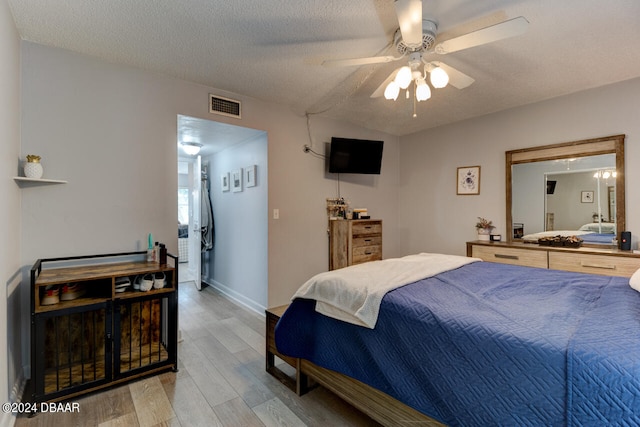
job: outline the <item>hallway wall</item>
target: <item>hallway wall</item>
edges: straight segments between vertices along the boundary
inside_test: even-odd
[[[202,160],[209,163],[209,171],[210,197],[212,201],[215,226],[215,240],[213,250],[206,254],[203,281],[215,287],[224,293],[261,313],[268,305],[268,169],[268,150],[267,133],[260,137],[235,145]],[[243,169],[242,192],[234,192],[232,188],[224,193],[221,188],[221,175],[228,174],[232,180],[232,172],[238,169]],[[256,187],[247,187],[245,169],[251,165],[256,165]]]

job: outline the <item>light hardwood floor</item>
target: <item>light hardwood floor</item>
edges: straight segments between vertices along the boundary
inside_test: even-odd
[[[229,300],[209,286],[198,292],[192,282],[180,283],[179,296],[179,321],[183,339],[179,346],[179,371],[165,373],[111,389],[70,400],[79,404],[79,413],[42,413],[32,418],[19,416],[14,426],[66,426],[124,426],[128,427],[145,426],[376,426],[379,425],[320,386],[300,398],[265,371],[265,318]],[[293,374],[287,365],[279,365],[284,370]]]

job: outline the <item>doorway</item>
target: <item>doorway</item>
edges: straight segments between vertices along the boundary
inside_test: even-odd
[[[202,190],[200,195],[206,193],[211,204],[213,231],[211,250],[205,251],[189,246],[189,252],[198,253],[199,257],[192,267],[191,254],[186,257],[180,256],[181,262],[179,270],[181,276],[183,271],[192,271],[196,265],[202,279],[186,276],[185,281],[199,281],[203,286],[208,285],[240,303],[259,312],[263,311],[267,303],[268,263],[268,162],[267,135],[265,131],[185,116],[178,116],[178,153],[179,211],[179,222],[189,220],[189,236],[199,234],[194,224],[197,220],[190,210],[200,210],[204,205],[198,206],[197,201],[203,200],[196,191],[200,186],[195,182],[195,177],[201,177],[207,191]],[[181,141],[193,142],[202,146],[198,155],[188,156],[181,148]],[[226,178],[227,187],[222,183]]]

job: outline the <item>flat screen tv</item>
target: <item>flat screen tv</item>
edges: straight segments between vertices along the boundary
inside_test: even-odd
[[[374,174],[380,174],[383,149],[383,141],[354,139],[349,138],[332,137],[330,149],[329,164],[329,173]]]

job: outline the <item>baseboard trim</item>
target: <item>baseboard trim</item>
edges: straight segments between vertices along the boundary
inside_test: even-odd
[[[25,375],[20,375],[16,380],[11,390],[9,398],[9,402],[21,402],[25,392],[27,380]],[[26,373],[26,367],[23,367],[23,372]]]
[[[266,307],[262,306],[262,305],[226,286],[221,283],[214,280],[206,279],[202,278],[202,283],[212,287],[230,299],[258,314],[265,316]]]
[[[11,413],[6,413],[2,412],[4,413],[0,413],[0,426],[12,427],[15,425],[16,417]]]
[[[9,399],[9,403],[13,403],[22,402],[22,398],[24,395],[27,379],[22,375],[17,378],[13,386],[10,391]],[[13,427],[15,424],[17,418],[15,414],[11,412],[7,413],[3,411],[0,415],[0,426]]]

